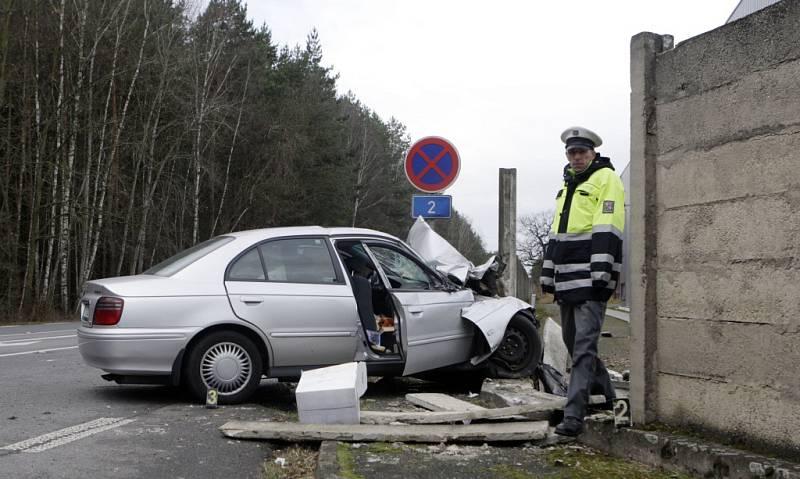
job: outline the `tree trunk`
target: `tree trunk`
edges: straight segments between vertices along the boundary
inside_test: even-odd
[[[79,15],[79,47],[77,77],[73,98],[73,107],[70,130],[70,136],[67,157],[66,166],[62,171],[62,189],[60,223],[59,254],[59,259],[61,266],[60,282],[61,288],[61,306],[63,312],[68,310],[71,293],[69,289],[69,267],[70,263],[68,254],[71,246],[71,226],[73,213],[72,202],[72,194],[73,172],[77,142],[79,112],[84,73],[84,48],[85,32],[88,4],[88,0],[85,0],[83,9]]]
[[[65,0],[61,0],[59,16],[59,81],[56,111],[56,145],[54,167],[52,176],[51,195],[51,211],[47,250],[44,272],[42,298],[46,300],[51,297],[51,278],[54,274],[55,267],[52,263],[56,237],[57,205],[56,199],[58,198],[59,187],[62,140],[63,131],[62,122],[63,113],[62,111],[64,92],[64,32]]]

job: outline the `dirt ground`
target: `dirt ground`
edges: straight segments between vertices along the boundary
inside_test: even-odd
[[[654,469],[634,462],[617,459],[577,444],[546,447],[539,447],[529,444],[503,445],[475,444],[439,444],[429,445],[394,443],[339,443],[337,453],[340,466],[340,477],[349,479],[378,477],[384,479],[419,477],[478,479],[505,478],[512,479],[535,478],[570,478],[574,479],[605,478],[627,479],[640,478],[668,479],[688,477]]]

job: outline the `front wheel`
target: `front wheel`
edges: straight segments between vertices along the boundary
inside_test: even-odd
[[[211,334],[200,340],[190,351],[186,365],[185,378],[192,393],[197,399],[205,401],[208,389],[217,389],[219,404],[235,404],[247,400],[259,385],[263,370],[262,361],[256,346],[249,338],[235,331],[219,331]]]
[[[493,378],[516,379],[531,376],[538,366],[542,356],[542,344],[535,323],[525,315],[517,313],[508,324],[503,339],[500,345],[487,362],[489,376]]]

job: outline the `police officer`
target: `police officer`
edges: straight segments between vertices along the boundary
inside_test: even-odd
[[[598,342],[605,314],[606,304],[616,287],[622,259],[622,235],[624,227],[624,188],[609,159],[594,151],[603,142],[596,133],[582,127],[570,127],[562,133],[561,139],[565,144],[568,163],[564,168],[563,184],[556,197],[556,211],[545,252],[541,276],[542,292],[553,293],[560,307],[563,339],[572,358],[572,367],[563,421],[554,429],[557,434],[577,437],[583,430],[583,422],[590,394],[603,394],[608,402],[616,396],[607,371],[598,355]]]

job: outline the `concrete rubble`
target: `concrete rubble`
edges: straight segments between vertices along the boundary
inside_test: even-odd
[[[559,397],[558,399],[536,400],[525,404],[500,408],[474,410],[468,411],[437,411],[415,412],[367,411],[361,412],[361,424],[387,424],[391,425],[399,423],[412,424],[438,424],[480,419],[503,419],[519,415],[525,414],[527,418],[538,419],[545,419],[555,411],[564,407],[566,400]]]
[[[542,362],[551,366],[560,372],[563,377],[568,378],[568,374],[567,370],[570,363],[569,353],[562,338],[562,328],[551,318],[546,318],[543,328],[543,337],[544,353]]]
[[[408,425],[398,424],[391,427],[363,424],[354,425],[346,424],[307,424],[261,421],[231,421],[221,427],[222,433],[228,437],[240,439],[277,440],[296,442],[334,440],[352,442],[408,442],[435,443],[461,441],[472,442],[540,441],[548,437],[548,421],[526,421],[484,424],[457,425],[443,424]]]
[[[555,411],[564,407],[564,398],[543,393],[533,394],[523,403],[497,408],[485,408],[442,394],[413,394],[408,396],[409,402],[434,410],[422,411],[360,411],[359,398],[366,390],[366,373],[363,363],[349,363],[305,372],[295,390],[300,423],[261,421],[230,421],[220,428],[227,437],[268,440],[307,441],[331,440],[354,441],[449,442],[454,441],[545,441],[549,436],[547,418]],[[469,424],[475,420],[492,420],[478,424]]]
[[[367,376],[365,362],[352,362],[303,372],[295,391],[295,395],[300,423],[311,424],[358,424],[360,416],[360,403],[359,399],[365,392],[367,388]]]

